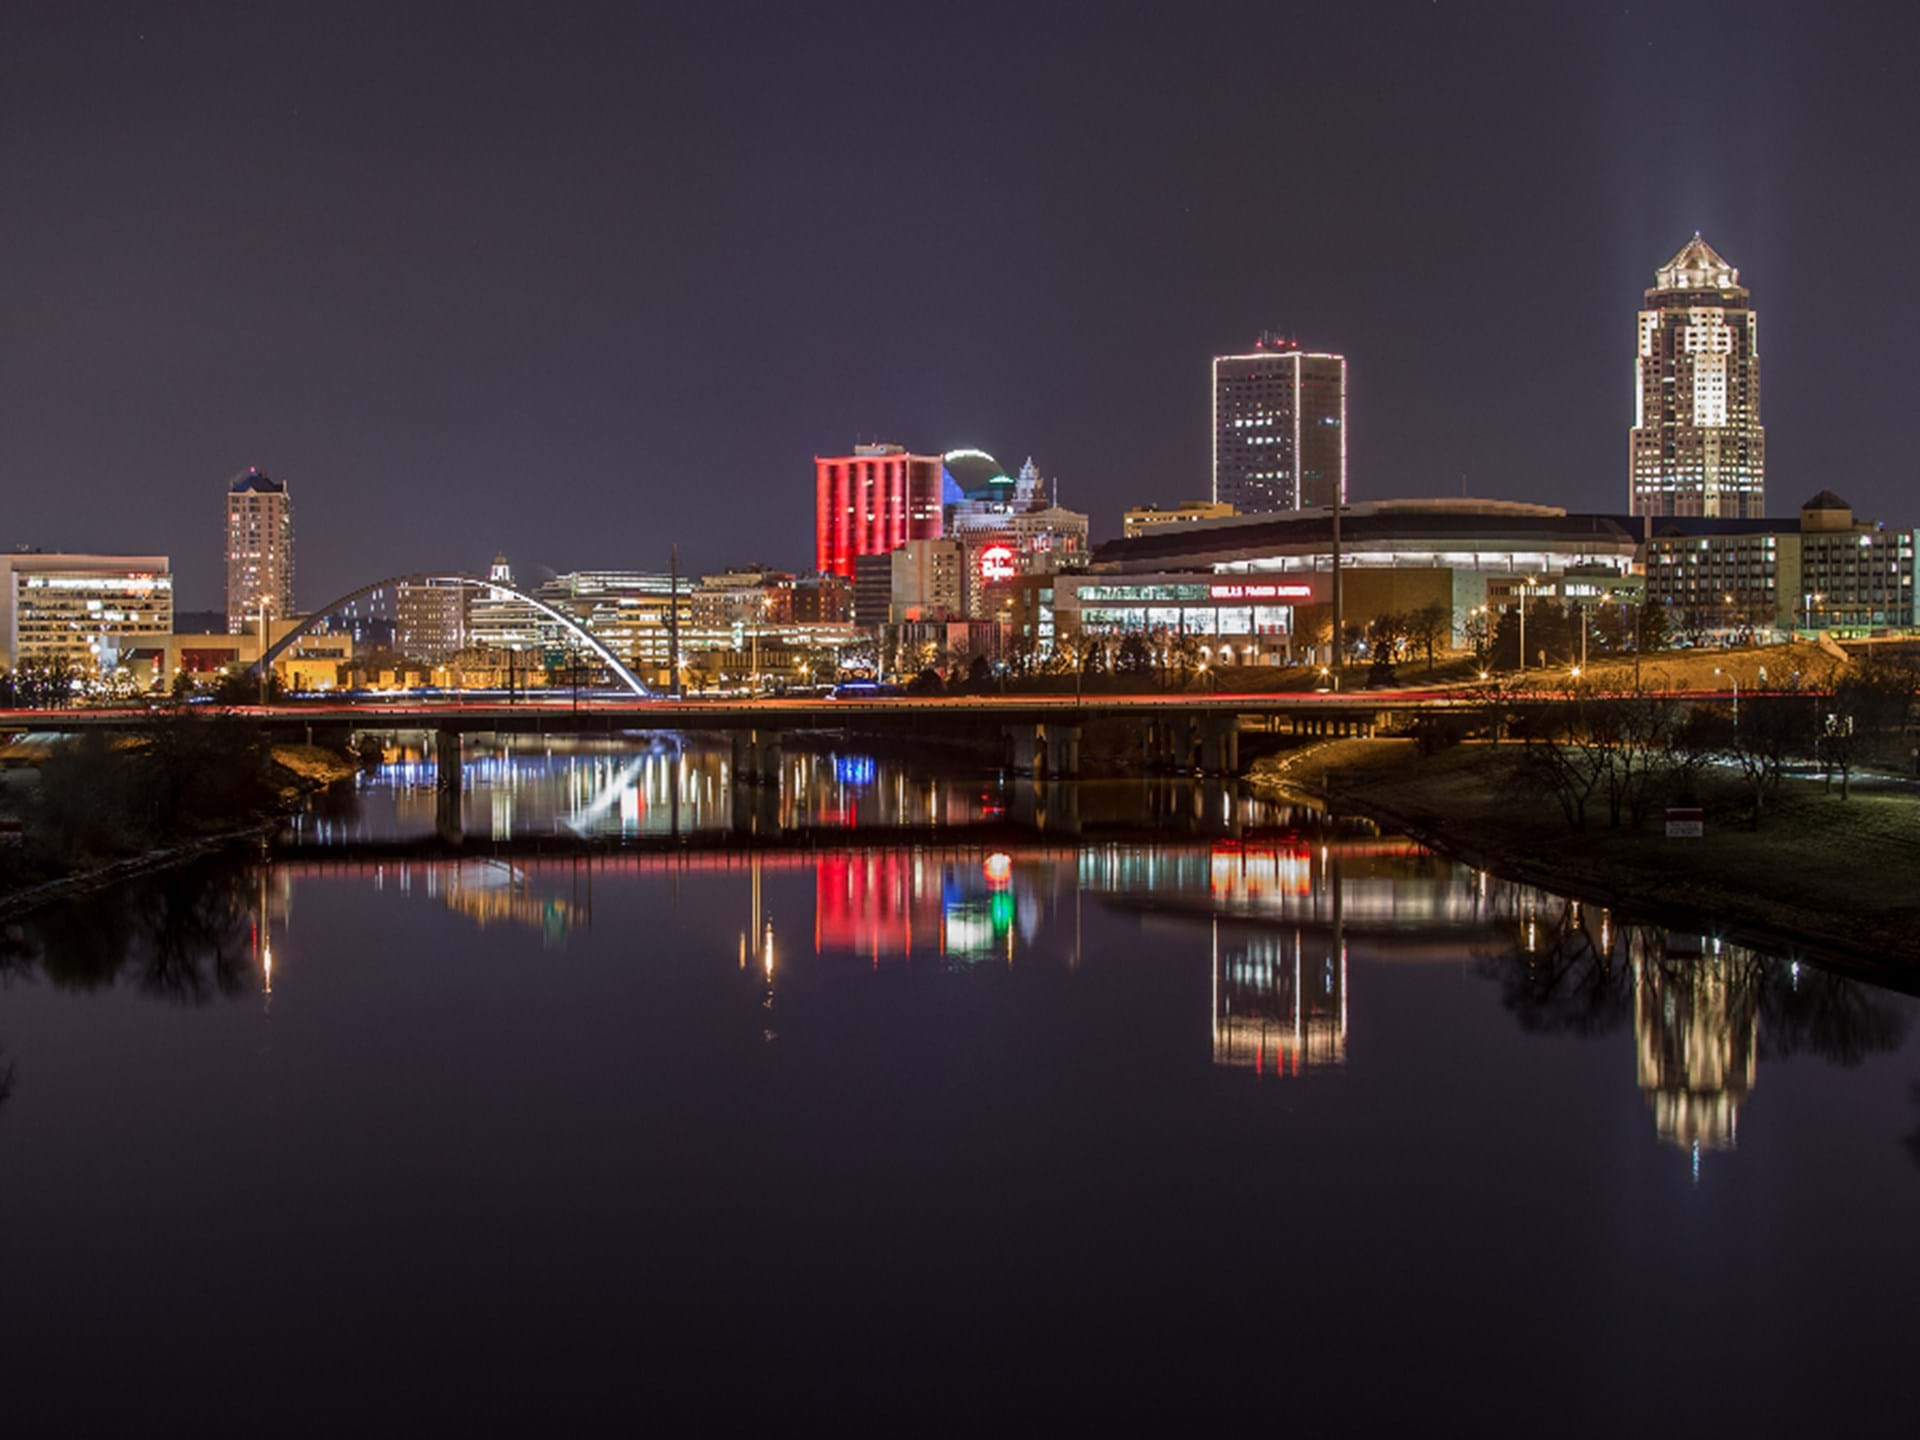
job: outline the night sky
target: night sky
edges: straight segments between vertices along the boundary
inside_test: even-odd
[[[171,554],[183,607],[217,606],[223,482],[252,463],[291,483],[297,507],[299,602],[311,606],[366,579],[430,566],[479,567],[504,546],[523,576],[576,567],[664,568],[674,538],[689,569],[811,562],[811,458],[875,436],[927,450],[978,444],[1014,465],[1030,453],[1105,538],[1125,505],[1206,493],[1209,356],[1271,327],[1350,356],[1353,498],[1471,493],[1624,511],[1634,314],[1655,270],[1698,228],[1742,273],[1759,309],[1771,511],[1828,485],[1887,522],[1920,523],[1911,432],[1920,21],[1913,6],[1095,5],[81,5],[14,2],[0,24],[0,544]]]

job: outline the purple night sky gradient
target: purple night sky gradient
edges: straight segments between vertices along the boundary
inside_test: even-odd
[[[1772,511],[1828,486],[1888,523],[1920,522],[1907,426],[1917,305],[1906,271],[1920,213],[1914,178],[1916,10],[1883,6],[1223,5],[17,5],[0,14],[0,544],[170,553],[185,608],[217,605],[222,485],[251,463],[289,482],[297,499],[299,600],[312,605],[368,578],[428,566],[478,568],[504,547],[523,575],[584,566],[664,567],[675,538],[687,569],[811,561],[811,457],[875,435],[927,450],[977,444],[1015,465],[1029,453],[1106,537],[1124,505],[1206,492],[1208,357],[1273,327],[1350,356],[1353,496],[1471,493],[1624,510],[1634,313],[1655,269],[1698,228],[1739,269],[1759,308]]]

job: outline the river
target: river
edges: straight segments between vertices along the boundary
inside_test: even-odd
[[[1464,867],[1360,821],[1214,788],[1089,784],[1069,802],[995,776],[831,748],[791,754],[779,792],[738,802],[719,752],[664,739],[475,754],[452,848],[426,767],[403,758],[319,804],[262,853],[165,873],[15,923],[0,938],[0,1373],[15,1420],[124,1433],[322,1430],[875,1417],[917,1428],[987,1411],[1028,1418],[1365,1424],[1577,1433],[1892,1428],[1920,1279],[1920,1054],[1913,998],[1788,957],[1649,926]]]

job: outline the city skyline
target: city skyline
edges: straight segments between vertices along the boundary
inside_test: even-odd
[[[1641,16],[1560,15],[1546,33],[1524,7],[1287,19],[1325,63],[1255,63],[1278,18],[1239,17],[1246,59],[1228,57],[1176,14],[1112,35],[991,8],[936,31],[909,18],[775,20],[765,55],[732,53],[718,21],[649,26],[602,11],[560,30],[514,15],[473,18],[442,65],[445,10],[342,19],[208,12],[136,23],[98,11],[15,13],[1,30],[0,147],[25,224],[0,239],[9,271],[0,466],[20,495],[4,544],[174,556],[186,610],[221,603],[201,495],[249,461],[301,490],[301,601],[312,603],[381,575],[481,562],[505,544],[531,568],[659,565],[676,539],[690,571],[756,558],[797,566],[806,457],[879,433],[918,450],[970,445],[1037,456],[1107,539],[1125,507],[1206,493],[1209,358],[1274,325],[1350,357],[1352,498],[1468,493],[1614,511],[1634,393],[1622,337],[1651,270],[1700,229],[1765,285],[1769,466],[1787,503],[1832,484],[1864,514],[1906,521],[1906,467],[1894,436],[1908,307],[1849,304],[1852,279],[1826,257],[1839,234],[1907,234],[1917,201],[1887,186],[1915,101],[1860,79],[1863,18],[1699,10],[1668,18],[1652,48]],[[803,104],[802,75],[904,52],[919,56],[935,89],[991,73],[1031,103],[948,107],[887,131],[854,106]],[[935,226],[901,249],[822,222],[871,175],[885,173],[912,192],[984,213],[985,223]],[[1279,116],[1337,100],[1365,66],[1380,102],[1297,150],[1285,190],[1249,177]],[[218,97],[235,73],[259,76],[274,96],[239,128]],[[1081,77],[1151,65],[1159,84],[1127,106]],[[138,215],[140,244],[104,267],[84,237],[112,233]],[[1696,76],[1687,37],[1737,48],[1742,64]],[[1315,189],[1343,199],[1312,226],[1282,222]],[[707,81],[724,58],[745,67],[723,107]],[[364,101],[340,114],[325,98],[349,78]],[[70,503],[80,482],[101,492],[86,512]],[[1871,54],[1899,52],[1876,19]],[[738,496],[716,524],[714,486]],[[613,74],[643,61],[644,86]]]

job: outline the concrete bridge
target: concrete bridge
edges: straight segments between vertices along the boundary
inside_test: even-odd
[[[505,701],[491,698],[314,700],[224,709],[191,706],[186,713],[236,715],[289,735],[419,730],[434,733],[444,782],[458,790],[463,736],[470,734],[610,734],[635,731],[719,732],[733,737],[735,775],[754,783],[777,775],[784,738],[797,732],[850,732],[902,738],[1000,735],[1010,768],[1018,774],[1070,779],[1079,774],[1083,727],[1094,722],[1117,722],[1134,727],[1145,768],[1163,773],[1231,774],[1239,768],[1239,736],[1245,728],[1315,735],[1370,735],[1408,714],[1471,710],[1482,702],[1469,691],[1440,688],[1379,691],[1238,694],[994,695],[854,699],[808,698],[694,700],[552,696]],[[145,729],[181,712],[162,708],[125,708],[0,712],[0,730]]]

